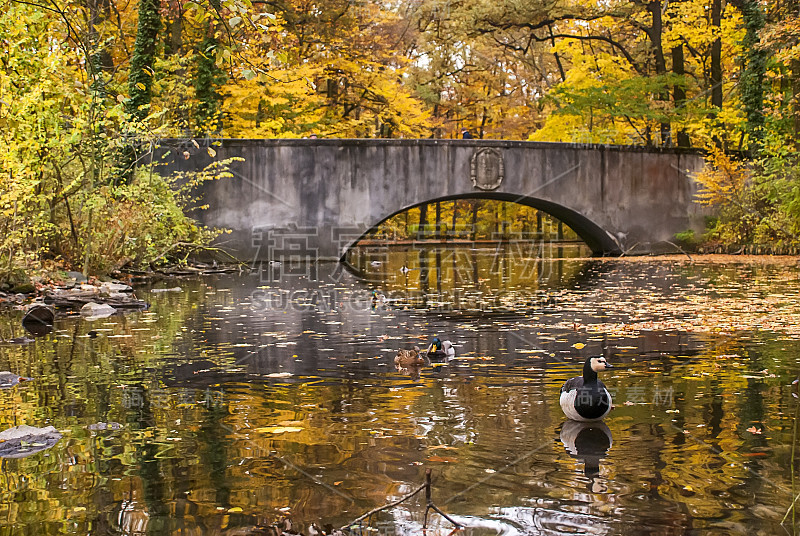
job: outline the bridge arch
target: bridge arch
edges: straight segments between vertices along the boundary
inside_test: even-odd
[[[596,256],[615,256],[623,253],[618,242],[611,234],[583,215],[567,207],[543,199],[504,192],[471,192],[467,193],[446,196],[412,204],[399,209],[384,217],[375,223],[360,236],[345,247],[339,260],[345,262],[348,251],[365,238],[381,224],[402,213],[415,208],[439,202],[447,202],[463,199],[487,199],[521,204],[544,212],[556,218],[571,228]]]

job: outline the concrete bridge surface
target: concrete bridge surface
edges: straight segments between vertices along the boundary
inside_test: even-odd
[[[195,214],[206,225],[231,229],[225,246],[241,259],[274,259],[285,257],[338,260],[366,231],[399,212],[424,203],[462,198],[486,198],[517,202],[545,211],[571,227],[585,241],[595,255],[618,255],[630,248],[639,253],[664,250],[677,232],[703,229],[703,207],[693,201],[698,187],[691,175],[702,168],[704,158],[696,152],[612,146],[492,140],[384,139],[251,139],[189,140],[164,140],[155,156],[166,164],[161,173],[198,170],[216,160],[237,156],[245,159],[232,165],[233,177],[203,183],[198,189],[209,208]]]

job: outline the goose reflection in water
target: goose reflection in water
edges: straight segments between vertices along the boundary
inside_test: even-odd
[[[584,473],[590,480],[588,487],[591,493],[600,493],[606,491],[606,486],[599,480],[600,472],[600,461],[605,458],[612,445],[612,434],[607,425],[602,421],[590,422],[581,422],[569,420],[562,425],[560,439],[566,450],[572,457],[584,463]]]

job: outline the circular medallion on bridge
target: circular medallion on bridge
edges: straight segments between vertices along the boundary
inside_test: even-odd
[[[504,177],[504,165],[502,153],[498,150],[493,148],[481,148],[474,153],[471,162],[471,167],[470,176],[474,187],[484,190],[493,190],[499,187]]]

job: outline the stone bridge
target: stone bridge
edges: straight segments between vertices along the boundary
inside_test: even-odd
[[[195,216],[207,225],[232,229],[225,246],[242,259],[272,259],[276,253],[320,259],[339,259],[365,232],[397,213],[424,203],[465,198],[486,198],[516,202],[543,210],[570,226],[597,255],[618,255],[630,249],[639,253],[664,250],[677,232],[703,229],[703,207],[694,202],[697,185],[691,176],[704,164],[701,154],[679,150],[494,140],[316,139],[259,139],[163,140],[156,156],[166,164],[166,172],[198,170],[216,160],[237,156],[245,159],[232,165],[233,177],[203,183],[199,188],[207,208]]]

